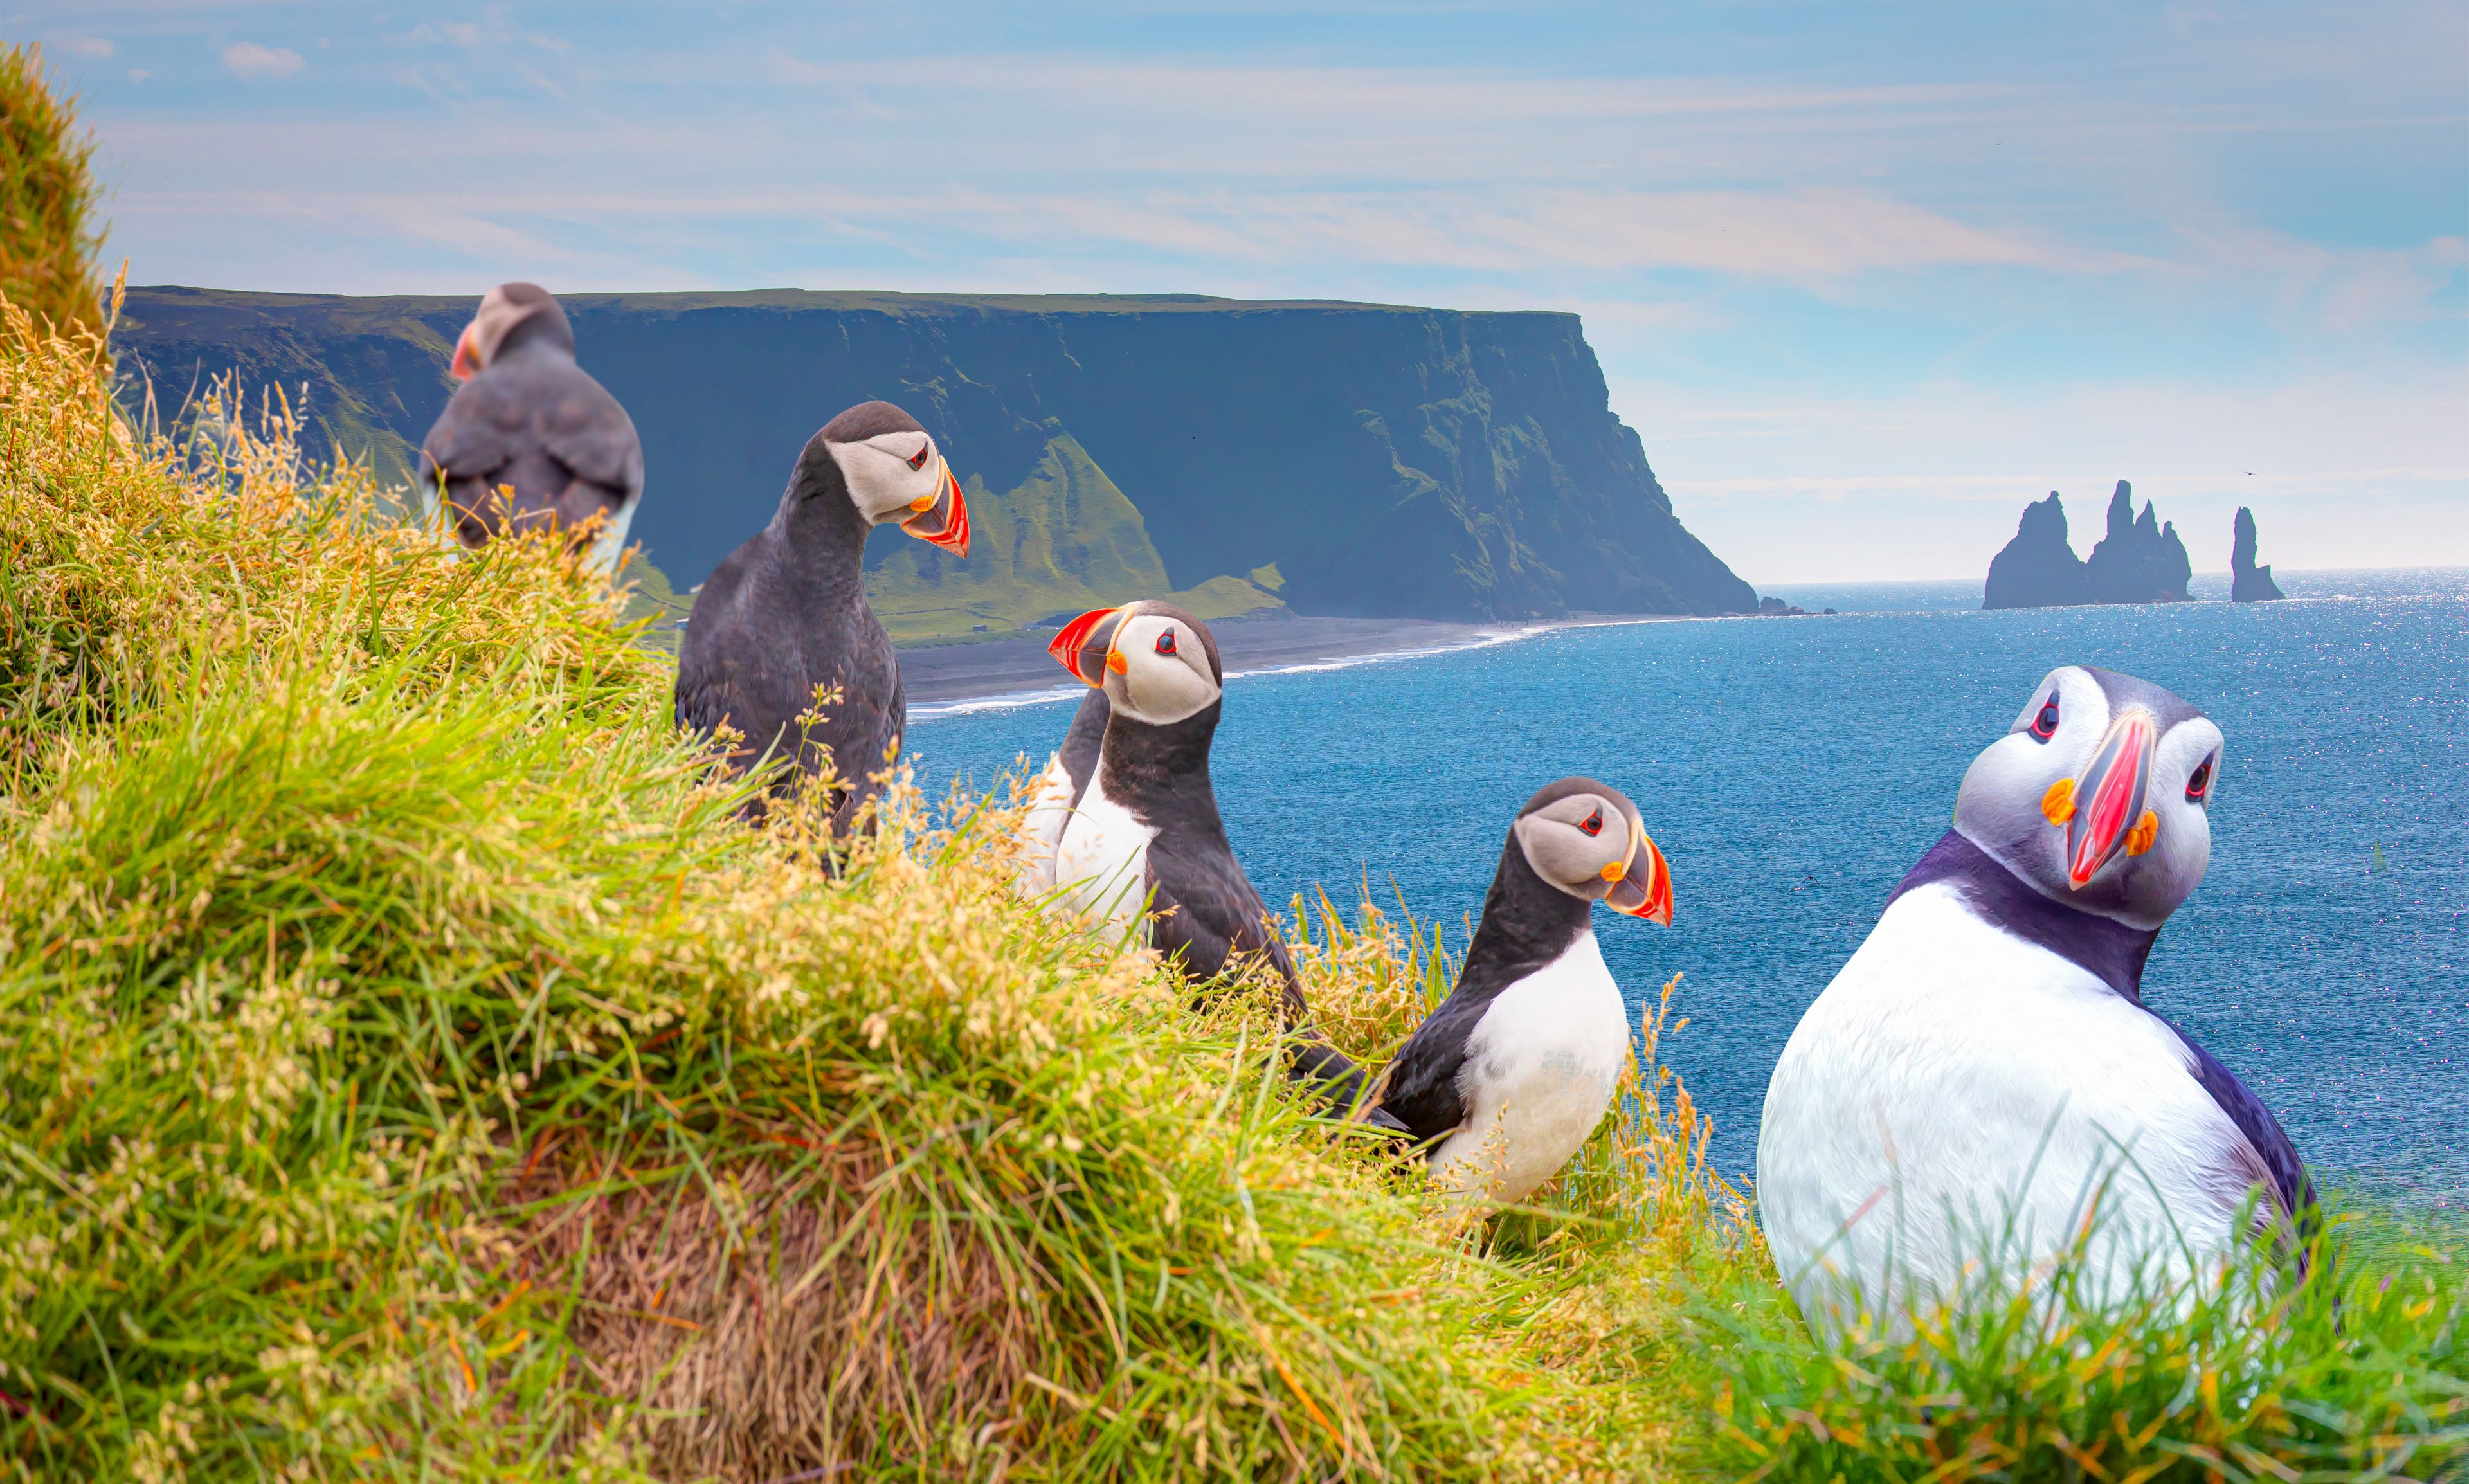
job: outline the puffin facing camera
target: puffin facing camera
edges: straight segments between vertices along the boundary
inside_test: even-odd
[[[2141,928],[2157,928],[2200,884],[2209,858],[2208,805],[2217,782],[2225,740],[2216,726],[2185,701],[2149,682],[2093,667],[2065,666],[2052,672],[2030,694],[2006,736],[1986,749],[1968,770],[1957,801],[1955,828],[2018,876],[2053,899]]]

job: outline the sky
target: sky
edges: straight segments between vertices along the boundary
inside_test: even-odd
[[[2256,509],[2266,559],[2286,568],[2469,564],[2469,5],[2438,4],[1692,5],[1293,4],[506,5],[399,8],[91,0],[13,9],[0,0],[0,35],[40,41],[100,138],[111,255],[138,282],[299,291],[472,293],[517,276],[566,291],[793,287],[958,291],[1170,291],[1575,312],[1682,519],[1752,584],[1979,576],[2030,499],[2060,489],[2087,553],[2113,481],[2124,476],[2185,535],[2199,571],[2226,568],[2233,509]]]

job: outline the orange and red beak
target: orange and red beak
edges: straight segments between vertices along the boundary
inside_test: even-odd
[[[912,508],[917,512],[901,523],[907,533],[965,559],[969,552],[970,527],[966,503],[959,486],[947,462],[938,458],[939,477],[937,493]]]
[[[1094,610],[1073,619],[1059,632],[1049,647],[1049,653],[1077,679],[1094,687],[1102,685],[1108,669],[1120,673],[1125,665],[1113,648],[1114,636],[1131,605],[1118,607]]]
[[[479,357],[476,334],[479,323],[475,320],[464,329],[457,341],[450,369],[450,375],[458,382],[468,382],[482,368]]]
[[[1668,864],[1640,823],[1630,823],[1630,849],[1625,861],[1604,868],[1604,876],[1614,883],[1604,901],[1611,910],[1670,926],[1673,910],[1672,879]]]
[[[2147,814],[2146,798],[2158,734],[2157,723],[2152,713],[2138,707],[2126,709],[2110,727],[2091,762],[2071,789],[2071,814],[2065,818],[2066,876],[2071,889],[2083,889],[2122,847],[2136,855],[2149,848],[2157,832],[2157,818]]]

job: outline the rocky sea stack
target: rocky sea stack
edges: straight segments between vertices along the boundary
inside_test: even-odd
[[[2234,517],[2231,566],[2232,582],[2231,596],[2234,602],[2280,600],[2285,596],[2273,581],[2270,565],[2257,566],[2257,527],[2250,509],[2242,506]]]
[[[1994,558],[1986,583],[1983,608],[1997,609],[2100,604],[2190,601],[2191,561],[2172,523],[2159,522],[2149,500],[2138,515],[2134,508],[2130,482],[2119,480],[2108,508],[2106,533],[2088,559],[2077,559],[2069,544],[2065,518],[2059,493],[2026,506],[2015,538]]]

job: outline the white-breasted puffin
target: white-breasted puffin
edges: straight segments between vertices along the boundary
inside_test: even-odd
[[[1045,897],[1055,890],[1054,856],[1065,827],[1094,775],[1103,736],[1112,712],[1104,688],[1092,685],[1084,694],[1060,746],[1037,780],[1018,833],[1019,889],[1031,898]]]
[[[861,563],[866,536],[875,525],[895,522],[910,534],[965,558],[969,541],[969,516],[958,483],[934,440],[911,415],[888,402],[872,401],[843,410],[808,441],[772,522],[717,567],[697,596],[681,651],[674,707],[678,725],[706,735],[725,721],[744,736],[728,761],[741,772],[765,754],[791,755],[810,775],[830,755],[839,784],[832,823],[845,831],[859,807],[879,790],[870,778],[905,733],[906,705],[895,651],[865,598]],[[839,689],[819,722],[793,735],[820,685]]]
[[[2012,1275],[2083,1241],[2093,1294],[2123,1297],[2138,1275],[2156,1282],[2221,1259],[2244,1237],[2240,1217],[2282,1239],[2313,1220],[2314,1189],[2288,1137],[2262,1102],[2218,1061],[2141,1001],[2141,971],[2163,922],[2199,884],[2209,857],[2208,805],[2218,785],[2224,742],[2220,729],[2174,694],[2135,678],[2088,667],[2061,667],[2039,684],[2008,733],[1973,761],[1959,790],[1953,826],[1900,883],[1873,932],[1800,1020],[1772,1076],[1759,1137],[1757,1198],[1776,1262],[1812,1325],[1841,1328],[1862,1304],[1889,1324],[1907,1320],[1911,1305],[1954,1297],[1968,1264],[1991,1263]]]
[[[1424,1020],[1383,1073],[1373,1102],[1401,1122],[1426,1149],[1431,1173],[1442,1186],[1470,1200],[1515,1203],[1558,1171],[1597,1126],[1613,1095],[1630,1035],[1626,1003],[1604,960],[1591,925],[1594,903],[1668,926],[1673,905],[1670,869],[1625,794],[1588,777],[1567,777],[1546,786],[1530,799],[1512,823],[1463,967],[1449,996]]]
[[[1222,712],[1223,671],[1213,636],[1199,619],[1161,600],[1142,600],[1083,614],[1060,631],[1049,650],[1075,678],[1105,694],[1107,708],[1096,765],[1062,828],[1052,856],[1055,908],[1135,931],[1194,982],[1213,979],[1247,961],[1267,963],[1281,979],[1285,1015],[1294,1036],[1288,1045],[1289,1066],[1299,1079],[1320,1085],[1338,1106],[1355,1106],[1365,1094],[1361,1070],[1314,1032],[1299,976],[1261,897],[1234,855],[1213,794],[1209,756]],[[1369,1120],[1395,1132],[1402,1125],[1374,1111]]]
[[[425,509],[433,519],[442,489],[458,541],[474,550],[507,530],[550,524],[578,529],[598,516],[589,555],[602,571],[613,569],[640,499],[645,475],[637,430],[618,402],[577,364],[573,333],[559,301],[537,285],[516,281],[490,290],[456,344],[449,371],[461,384],[422,444],[418,485]]]
[[[1595,904],[1672,927],[1672,871],[1627,794],[1590,777],[1565,777],[1542,786],[1512,821],[1455,986],[1388,1064],[1372,1100],[1426,1147],[1433,1179],[1467,1200],[1513,1202],[1553,1177],[1603,1120],[1629,1046],[1629,1010],[1595,939]]]

